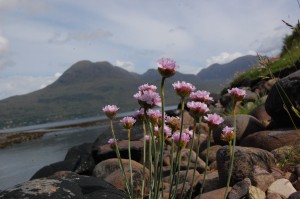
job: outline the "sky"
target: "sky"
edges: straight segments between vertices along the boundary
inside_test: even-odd
[[[141,74],[152,68],[156,68],[156,61],[162,57],[167,57],[175,60],[179,66],[179,71],[183,73],[196,74],[202,69],[214,63],[227,63],[238,57],[250,54],[254,55],[258,53],[262,55],[275,56],[281,51],[283,37],[291,33],[291,29],[282,22],[283,20],[295,26],[299,18],[300,9],[299,0],[167,0],[49,0],[0,0],[0,100],[10,96],[24,94],[44,87],[52,83],[73,64],[80,60],[101,61],[106,61],[130,71]]]

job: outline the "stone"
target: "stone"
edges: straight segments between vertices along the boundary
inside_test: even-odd
[[[249,189],[248,195],[248,199],[266,199],[266,196],[265,192],[258,188],[254,186],[250,186]]]
[[[275,180],[274,176],[271,173],[264,169],[258,166],[254,166],[253,168],[253,172],[252,173],[251,172],[249,177],[253,185],[261,190],[265,192],[268,188]]]
[[[258,131],[262,131],[266,128],[254,117],[249,115],[236,115],[236,138],[237,144],[239,144],[241,140],[245,137]],[[234,119],[232,115],[231,115],[224,118],[224,122],[218,126],[218,127],[213,130],[213,137],[215,144],[222,145],[228,145],[228,142],[225,142],[221,140],[221,136],[223,128],[226,126],[234,127]]]
[[[271,152],[274,156],[278,162],[283,161],[287,159],[288,159],[289,156],[294,156],[296,151],[295,151],[293,146],[285,145],[287,146],[283,146],[279,148],[272,150]]]
[[[78,160],[76,167],[74,170],[75,173],[86,175],[91,175],[94,167],[95,167],[95,162],[91,154],[92,150],[92,143],[84,143],[84,144],[70,148],[67,153],[64,160]]]
[[[289,180],[285,179],[279,179],[277,180],[271,184],[269,188],[268,187],[268,192],[278,193],[280,195],[286,198],[288,198],[292,193],[296,192],[296,190],[293,186]]]
[[[248,147],[244,147],[236,146],[235,151],[235,156],[233,165],[233,169],[231,181],[231,184],[234,184],[246,178],[251,176],[251,174],[254,170],[254,166],[258,166],[268,171],[271,171],[271,169],[275,164],[275,159],[273,155],[269,152],[261,149]],[[221,185],[226,186],[228,176],[230,160],[230,155],[229,146],[222,146],[217,153],[217,161],[220,183]]]
[[[67,180],[60,179],[48,179],[42,178],[44,179],[36,179],[22,183],[13,187],[7,189],[0,193],[0,199],[11,199],[15,198],[17,199],[21,198],[36,199],[40,199],[44,198],[51,199],[65,198],[74,199],[83,199],[84,197],[79,186],[77,184]]]
[[[208,162],[209,164],[215,161],[216,161],[216,155],[217,151],[222,147],[219,145],[214,145],[210,147],[208,155]],[[201,151],[200,155],[199,155],[201,159],[205,160],[206,158],[207,149],[206,149],[202,151]]]
[[[300,100],[300,70],[297,71],[279,80],[271,89],[265,104],[266,110],[267,112],[276,123],[278,127],[294,127],[293,122],[296,126],[300,126],[300,117],[298,117],[296,113],[291,109],[293,105],[296,109],[299,104]],[[287,113],[286,109],[288,110],[289,114]],[[291,120],[292,117],[292,122]]]
[[[271,121],[271,116],[266,112],[265,108],[265,104],[261,104],[259,105],[248,114],[254,117],[258,120],[259,120],[266,128],[267,126]]]
[[[240,144],[240,146],[254,147],[263,149],[269,151],[288,145],[293,145],[300,144],[300,135],[299,137],[300,130],[265,130],[267,131],[263,131],[257,132],[244,138]]]
[[[213,170],[215,171],[211,171],[207,172],[205,184],[205,186],[203,190],[203,193],[209,192],[217,189],[221,188],[219,181],[219,175],[217,170]],[[202,187],[204,180],[204,174],[200,174],[200,177],[199,177],[201,185]]]
[[[249,178],[246,178],[241,181],[236,183],[232,188],[227,197],[227,199],[234,199],[246,197],[249,191],[249,187],[251,186],[251,182]]]
[[[200,199],[224,199],[224,196],[226,191],[226,187],[224,187],[219,189],[218,189],[208,192],[201,194]],[[194,199],[199,199],[199,196],[195,196],[197,197],[194,197]],[[231,187],[229,187],[228,191],[232,190],[231,189]]]
[[[267,192],[266,199],[284,199],[286,198],[282,198],[278,193]]]
[[[123,180],[123,175],[120,168],[119,167],[118,159],[114,158],[115,159],[110,159],[103,161],[96,165],[93,174],[95,176],[103,179],[117,188],[123,191],[126,191],[126,182],[124,178]],[[144,176],[145,182],[145,193],[146,195],[149,185],[150,176],[150,172],[146,167],[145,169],[145,173],[143,173],[143,165],[133,160],[132,159],[131,165],[132,163],[133,181],[133,188],[135,196],[135,197],[139,198],[141,197],[142,187],[142,176]],[[121,159],[124,167],[124,172],[129,182],[130,180],[130,173],[129,160],[125,159]]]
[[[287,198],[290,199],[299,199],[300,197],[300,191],[298,191],[293,193]]]

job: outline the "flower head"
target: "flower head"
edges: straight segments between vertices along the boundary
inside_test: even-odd
[[[150,85],[147,83],[148,84],[144,84],[138,87],[138,90],[143,92],[144,91],[156,91],[157,89],[158,88],[154,85]]]
[[[113,119],[115,116],[119,108],[115,105],[105,105],[107,106],[103,107],[102,111],[103,109],[103,111],[109,119]]]
[[[162,115],[162,114],[160,110],[156,110],[150,109],[147,111],[147,114],[150,120],[153,125],[159,125],[161,123]]]
[[[194,101],[200,101],[198,102],[208,103],[209,101],[213,101],[213,99],[214,98],[210,97],[210,92],[206,91],[202,91],[198,90],[200,91],[193,92],[190,94],[190,98]]]
[[[113,148],[116,146],[116,143],[114,139],[112,138],[111,137],[108,141],[108,145],[109,143],[112,149]],[[116,141],[117,141],[117,140],[116,139]]]
[[[151,108],[155,106],[161,106],[161,99],[158,93],[155,92],[150,90],[145,90],[147,91],[140,91],[134,95],[134,98],[138,100],[139,104],[144,108]]]
[[[191,92],[195,90],[195,88],[192,84],[188,83],[184,82],[186,81],[179,82],[181,81],[176,81],[178,82],[172,83],[173,87],[178,95],[182,97],[186,97],[190,95]]]
[[[190,110],[191,115],[195,118],[200,118],[198,117],[202,116],[209,111],[209,109],[205,103],[201,102],[196,102],[192,101],[187,103],[187,106]]]
[[[145,108],[142,108],[133,113],[133,117],[137,119],[137,120],[141,120],[141,121],[145,120],[144,109]]]
[[[151,136],[148,134],[147,135],[146,134],[144,138],[148,143],[151,139]],[[156,137],[156,136],[153,137],[155,141]]]
[[[232,96],[235,101],[239,101],[243,100],[246,95],[246,91],[244,89],[240,89],[235,87],[236,88],[229,89],[227,90],[230,95]]]
[[[181,148],[181,149],[184,148],[189,141],[190,140],[190,136],[187,134],[182,132],[181,134],[180,131],[177,131],[173,134],[172,139],[177,145],[177,146]]]
[[[123,127],[126,129],[131,129],[134,124],[135,124],[136,120],[132,117],[125,117],[121,120],[119,121],[123,123]]]
[[[234,136],[234,128],[232,127],[225,126],[222,131],[221,137],[221,141],[222,140],[226,142],[229,142],[233,140]]]
[[[204,116],[205,121],[207,122],[210,128],[216,127],[217,126],[221,124],[224,120],[222,117],[215,113],[213,114],[209,114],[206,116]]]
[[[167,116],[165,120],[169,127],[175,132],[175,131],[180,129],[181,122],[181,118],[177,116],[178,117],[173,117]]]
[[[190,130],[188,129],[189,128],[185,129],[181,132],[189,136],[190,140],[192,138],[194,133],[192,132],[194,131]]]
[[[175,70],[177,66],[176,67],[176,63],[175,61],[168,58],[162,58],[157,61],[158,69],[159,72],[162,76],[167,78],[173,76],[175,74]]]

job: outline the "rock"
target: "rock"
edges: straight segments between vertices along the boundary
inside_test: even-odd
[[[265,192],[268,188],[275,180],[274,176],[266,170],[258,166],[254,166],[253,168],[253,172],[252,173],[251,172],[249,177],[253,185],[261,190]]]
[[[299,179],[295,181],[292,183],[292,184],[294,188],[298,191],[300,191],[300,180]]]
[[[249,178],[246,178],[241,181],[236,183],[232,188],[227,197],[227,199],[236,199],[246,197],[249,191],[249,187],[251,186],[251,182]]]
[[[114,192],[107,190],[98,190],[100,191],[96,191],[89,194],[86,194],[84,199],[100,199],[104,198],[113,199],[125,199],[127,198],[123,195],[118,194]]]
[[[279,80],[272,88],[270,92],[266,101],[265,107],[267,112],[276,123],[280,127],[294,127],[291,121],[291,117],[296,126],[300,126],[300,117],[298,117],[292,109],[292,105],[296,108],[300,101],[300,70],[299,70]],[[289,114],[287,112],[284,105],[285,103]]]
[[[69,160],[67,160],[54,163],[47,166],[43,167],[36,172],[31,178],[31,180],[46,177],[48,177],[52,175],[56,172],[61,171],[75,171],[77,167],[79,160],[73,159]]]
[[[286,179],[279,179],[277,180],[271,184],[269,188],[268,187],[268,192],[278,193],[280,195],[286,198],[288,198],[292,193],[296,192],[296,190],[291,183],[291,182]]]
[[[295,151],[293,146],[285,146],[278,148],[271,151],[272,155],[273,154],[277,161],[283,161],[287,159],[288,159],[289,156],[293,156],[296,155]]]
[[[247,115],[237,115],[236,118],[236,132],[237,144],[245,137],[255,132],[264,130],[264,126],[255,118],[253,116]],[[223,145],[227,145],[228,143],[221,140],[221,136],[223,128],[226,126],[234,127],[234,120],[232,115],[224,118],[224,122],[216,128],[213,131],[213,137],[215,144]]]
[[[300,191],[298,191],[293,193],[287,198],[290,199],[299,199],[300,197]]]
[[[200,199],[224,199],[225,191],[226,191],[226,187],[224,187],[219,189],[218,189],[208,192],[201,194]],[[199,196],[195,196],[197,197],[194,197],[194,199],[199,199]],[[229,190],[230,192],[231,188],[230,186],[228,190]]]
[[[236,146],[235,151],[235,157],[233,167],[233,171],[231,180],[231,184],[234,184],[246,178],[251,176],[251,174],[254,170],[254,166],[258,166],[271,172],[271,168],[275,165],[275,159],[273,155],[269,152],[261,149],[255,148],[242,147]],[[227,182],[230,158],[229,146],[222,146],[217,153],[217,161],[220,183],[221,185],[225,186]]]
[[[0,198],[5,199],[17,199],[21,198],[34,199],[40,199],[44,198],[51,199],[65,198],[74,199],[83,199],[84,197],[79,186],[75,183],[71,182],[70,181],[61,179],[62,180],[56,179],[33,179],[35,180],[28,181],[10,188],[0,193]]]
[[[208,160],[209,164],[215,161],[216,159],[216,155],[217,151],[222,147],[219,145],[214,145],[210,147],[208,155]],[[201,159],[205,160],[206,158],[207,149],[206,149],[202,151],[201,151],[200,155],[199,155]]]
[[[113,185],[117,188],[121,190],[126,191],[126,184],[119,166],[118,160],[115,157],[114,159],[110,159],[103,161],[96,165],[95,169],[94,170],[93,175],[97,177],[102,178],[109,183]],[[134,191],[135,197],[139,198],[141,197],[142,185],[142,176],[144,176],[145,180],[145,194],[148,189],[150,177],[150,173],[148,169],[146,167],[145,170],[145,174],[143,174],[143,165],[142,165],[137,162],[133,160],[132,159],[133,182]],[[130,177],[129,160],[125,159],[121,159],[124,167],[125,175],[126,175],[128,180],[130,181]]]
[[[258,188],[254,186],[250,186],[249,189],[248,195],[248,199],[266,199],[266,196],[265,192]]]
[[[265,104],[260,104],[262,105],[259,105],[248,114],[254,117],[262,123],[265,127],[271,122],[271,118],[269,114],[266,112],[265,108]]]
[[[84,143],[84,144],[77,146],[75,146],[69,149],[65,157],[65,160],[78,160],[76,167],[74,170],[75,173],[86,175],[91,175],[94,167],[95,167],[95,163],[93,158],[91,154],[92,150],[92,143]]]
[[[267,192],[267,194],[266,199],[284,199],[277,193],[273,193]]]
[[[295,166],[295,171],[294,171],[298,178],[300,178],[300,164],[299,164]]]
[[[221,188],[220,184],[219,183],[219,175],[217,170],[213,171],[211,171],[207,173],[205,185],[203,192],[203,193],[213,191],[213,190]],[[204,174],[201,174],[199,178],[200,179],[201,187],[203,184]]]
[[[274,131],[268,130],[267,131],[263,131],[257,132],[244,138],[240,144],[240,146],[254,147],[263,149],[269,151],[279,148],[283,146],[290,145],[300,144],[300,135],[299,137],[300,130],[278,130]]]
[[[113,158],[117,158],[117,156],[115,150],[111,148],[110,144],[105,144],[97,147],[97,149],[94,149],[92,153],[93,153],[93,156],[96,162],[97,163],[101,162],[101,161]],[[143,148],[144,146],[143,141],[137,140],[139,141],[131,141],[130,146],[131,144],[131,154],[132,160],[134,160],[138,162],[142,161],[143,152]],[[121,158],[124,159],[128,159],[128,140],[120,140],[122,141],[118,141],[118,146]]]

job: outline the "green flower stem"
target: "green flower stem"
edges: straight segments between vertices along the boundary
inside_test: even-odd
[[[193,150],[194,140],[196,129],[197,120],[195,119],[194,118],[193,131],[192,141],[191,143],[188,156],[188,162],[187,169],[185,173],[183,184],[183,188],[182,189],[180,198],[183,198],[183,194],[186,182],[186,180],[190,166],[191,156]]]
[[[193,184],[196,170],[198,161],[198,159],[200,151],[200,135],[201,123],[202,117],[203,116],[199,117],[199,122],[198,120],[199,126],[199,132],[197,133],[198,137],[198,144],[196,154],[196,161],[195,166],[193,170],[193,172],[191,184]],[[189,195],[189,199],[191,199],[192,195],[192,190]]]
[[[184,97],[182,97],[181,100],[181,119],[180,132],[179,141],[181,141],[182,132],[183,128],[183,124],[184,108],[185,104],[184,101]],[[181,149],[180,146],[177,146],[176,159],[175,164],[176,164],[175,168],[179,167],[177,168],[179,168],[177,171],[179,176],[180,172],[180,165],[181,159],[180,161],[179,154]],[[174,181],[175,178],[173,178],[170,189],[170,193],[171,192],[173,187]],[[177,179],[175,186],[177,189],[178,184],[178,180]],[[172,194],[169,194],[169,198],[170,198]],[[176,190],[174,191],[177,192]],[[175,195],[176,197],[176,194]]]
[[[165,116],[165,102],[164,91],[164,87],[165,77],[162,77],[161,86],[161,101],[162,107],[161,105],[162,119],[161,127],[160,142],[160,157],[159,162],[160,160],[160,165],[159,169],[160,169],[157,175],[159,176],[158,183],[158,189],[156,190],[159,190],[160,184],[161,182],[162,187],[161,196],[163,199],[163,189],[164,189],[162,181],[162,176],[163,170],[162,172],[163,164],[163,159],[164,141],[164,134]]]
[[[130,188],[131,194],[133,197],[133,175],[132,168],[131,153],[130,138],[130,129],[128,129],[128,155],[129,159],[130,173]]]
[[[127,191],[129,198],[132,198],[132,195],[131,195],[128,181],[127,176],[125,174],[124,167],[122,161],[117,143],[117,141],[114,131],[113,125],[113,121],[111,119],[110,121],[110,125],[114,141],[115,145],[115,150],[119,164],[123,177],[125,181]]]
[[[142,184],[142,198],[144,198],[145,181],[145,175],[146,159],[146,138],[145,140],[146,134],[146,129],[145,122],[143,119],[143,130],[144,134],[143,147],[144,145],[143,152],[143,169]]]
[[[205,167],[203,180],[203,184],[200,191],[200,194],[202,194],[205,187],[206,178],[208,165],[208,158],[210,146],[210,142],[212,131],[211,127],[209,130],[209,131],[207,143],[206,156],[206,163]]]
[[[175,198],[177,194],[177,191],[180,178],[180,174],[181,160],[181,148],[178,155],[179,157],[178,161],[178,165],[177,172],[178,172],[176,177],[176,181],[174,193],[173,198]]]
[[[173,153],[174,155],[174,140],[172,139],[171,151],[170,162],[171,166],[170,171],[170,183],[169,181],[170,185],[169,196],[171,195],[172,189],[173,178],[174,166]],[[173,135],[173,132],[172,133]]]
[[[230,162],[229,171],[226,187],[224,198],[225,199],[226,199],[228,194],[231,178],[233,169],[234,157],[235,153],[236,139],[236,114],[235,109],[236,101],[234,101],[233,108],[234,130],[233,142],[232,151],[230,151]],[[231,145],[230,148],[231,150]]]

